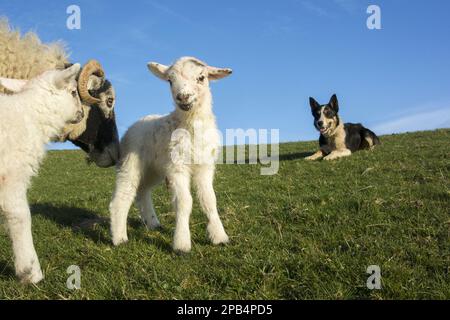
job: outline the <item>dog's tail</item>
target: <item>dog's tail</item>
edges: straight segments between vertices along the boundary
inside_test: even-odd
[[[363,130],[362,134],[364,139],[367,144],[369,149],[371,149],[378,145],[381,145],[381,142],[378,136],[372,131],[366,128],[363,128]]]

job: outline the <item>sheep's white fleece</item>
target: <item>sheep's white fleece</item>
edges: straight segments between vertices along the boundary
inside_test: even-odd
[[[34,32],[29,32],[22,36],[19,30],[14,30],[10,27],[7,18],[0,18],[0,77],[15,79],[31,79],[49,70],[60,69],[64,69],[65,65],[69,62],[64,43],[60,41],[48,44],[43,44]],[[0,93],[5,93],[7,89],[0,87]]]

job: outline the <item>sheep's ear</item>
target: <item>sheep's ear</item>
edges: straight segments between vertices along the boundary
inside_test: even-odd
[[[313,98],[311,97],[309,98],[310,104],[311,109],[318,109],[322,106]]]
[[[168,79],[167,75],[167,71],[169,68],[170,67],[154,62],[149,62],[147,65],[147,66],[152,73],[156,76],[163,80],[167,81]]]
[[[226,68],[219,68],[207,66],[209,78],[211,80],[218,80],[226,77],[232,74],[232,69]]]
[[[75,80],[78,75],[81,68],[81,65],[77,63],[70,67],[57,73],[54,78],[54,83],[57,88],[66,88],[71,82]]]
[[[20,91],[21,91],[28,81],[28,80],[15,79],[3,78],[0,77],[0,86],[5,88],[9,91],[16,93]]]

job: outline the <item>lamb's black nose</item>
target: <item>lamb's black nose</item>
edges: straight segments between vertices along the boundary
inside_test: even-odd
[[[185,102],[190,98],[190,94],[183,93],[179,93],[178,95],[177,93],[176,99],[180,102]]]
[[[318,123],[317,123],[319,127],[322,127],[323,125],[323,121],[318,121]]]

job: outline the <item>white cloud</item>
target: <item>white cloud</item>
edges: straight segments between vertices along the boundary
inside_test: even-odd
[[[172,9],[165,5],[159,3],[155,1],[150,1],[148,2],[154,9],[158,10],[163,13],[176,19],[188,24],[193,24],[193,22],[186,16]]]
[[[334,0],[335,3],[340,7],[347,12],[351,14],[355,13],[357,9],[359,4],[354,0]]]
[[[422,109],[413,113],[405,114],[386,122],[377,124],[371,128],[378,134],[384,134],[408,132],[415,131],[432,130],[440,128],[448,128],[450,125],[450,106],[440,108],[428,111]]]
[[[313,13],[321,17],[331,17],[332,15],[330,12],[321,7],[316,4],[315,4],[310,1],[308,1],[304,0],[306,1],[301,1],[301,5],[308,10]]]

